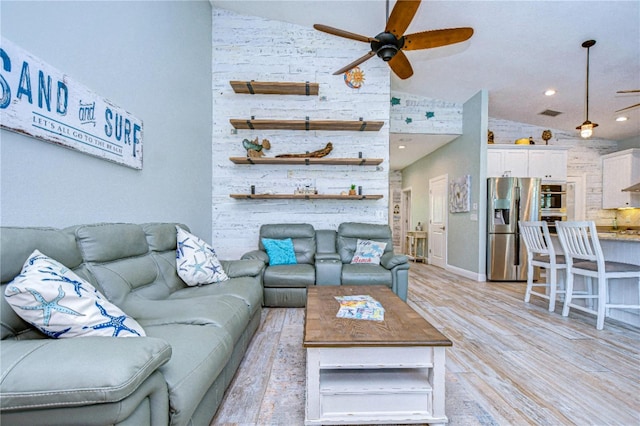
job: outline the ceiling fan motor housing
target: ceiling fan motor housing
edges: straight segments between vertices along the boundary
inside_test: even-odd
[[[404,37],[396,38],[396,36],[389,32],[383,32],[378,34],[372,42],[371,40],[371,50],[377,54],[377,56],[381,58],[385,61],[390,61],[404,45]]]

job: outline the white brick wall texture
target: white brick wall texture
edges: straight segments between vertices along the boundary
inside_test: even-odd
[[[213,245],[221,258],[232,259],[258,247],[259,225],[273,223],[309,223],[318,229],[336,229],[341,222],[356,221],[387,224],[389,204],[388,147],[389,127],[390,72],[387,64],[374,57],[360,66],[366,75],[364,85],[359,89],[348,88],[341,76],[332,75],[334,71],[368,52],[368,44],[344,39],[292,24],[237,14],[229,11],[214,8],[212,12],[213,26],[213,58],[212,69],[213,91],[213,168],[212,188],[213,200]],[[328,141],[334,143],[331,157],[342,158],[359,156],[384,159],[378,167],[343,166],[235,165],[228,158],[247,155],[241,140],[269,139],[272,148],[265,154],[270,157],[286,153],[301,153],[323,148]],[[374,120],[386,122],[378,132],[335,131],[239,130],[234,134],[229,118],[248,119],[252,116],[258,119],[303,119]],[[321,194],[337,194],[348,189],[351,184],[362,186],[364,194],[383,194],[382,200],[351,201],[335,200],[238,200],[228,197],[232,193],[248,193],[251,185],[255,185],[257,193],[293,193],[297,186],[314,185]],[[228,83],[232,80],[319,82],[319,96],[235,94]]]

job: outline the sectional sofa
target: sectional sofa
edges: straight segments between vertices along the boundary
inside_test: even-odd
[[[8,425],[209,425],[260,321],[263,299],[262,279],[264,262],[256,260],[220,261],[229,279],[216,284],[188,287],[179,277],[176,267],[176,223],[120,224],[111,223],[76,226],[64,229],[4,227],[0,229],[0,247],[2,294],[22,269],[26,259],[36,250],[60,263],[90,284],[143,328],[147,337],[111,337],[49,338],[18,316],[4,295],[0,304],[1,326],[0,359],[1,364],[0,393],[0,423]],[[49,309],[54,301],[44,301],[43,306]]]
[[[261,226],[259,234],[258,248],[243,255],[241,259],[253,259],[263,261],[266,266],[263,279],[264,293],[264,305],[271,307],[304,307],[306,302],[306,290],[308,286],[317,285],[386,285],[405,302],[407,297],[409,264],[406,256],[394,253],[391,229],[388,225],[346,222],[339,225],[337,230],[321,229],[317,230],[310,224],[266,224]],[[291,239],[295,256],[295,263],[272,265],[264,240],[281,240]],[[362,263],[354,261],[359,241],[381,243],[384,247],[378,263]]]

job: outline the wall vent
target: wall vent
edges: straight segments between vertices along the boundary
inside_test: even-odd
[[[542,115],[551,117],[555,117],[563,113],[561,112],[547,109],[539,113],[539,115]]]

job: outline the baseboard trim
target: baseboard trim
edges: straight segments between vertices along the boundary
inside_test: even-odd
[[[471,271],[466,270],[452,265],[447,264],[445,268],[448,272],[451,272],[455,274],[460,275],[466,278],[480,282],[486,281],[486,274],[482,274]]]

